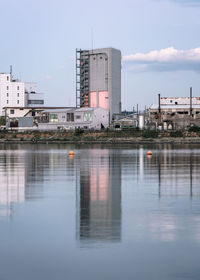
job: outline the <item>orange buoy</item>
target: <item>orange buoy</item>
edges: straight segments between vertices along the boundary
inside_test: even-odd
[[[73,156],[74,155],[74,151],[70,150],[69,153],[70,156]]]
[[[148,150],[150,151],[147,151],[147,155],[152,155],[152,151]]]

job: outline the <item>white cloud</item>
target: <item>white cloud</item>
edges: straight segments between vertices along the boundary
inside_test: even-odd
[[[137,53],[125,56],[123,56],[123,61],[125,65],[131,65],[131,68],[140,71],[168,71],[183,70],[187,70],[200,71],[200,48],[191,49],[187,50],[178,50],[173,47],[168,48],[159,50],[154,50],[147,53]]]

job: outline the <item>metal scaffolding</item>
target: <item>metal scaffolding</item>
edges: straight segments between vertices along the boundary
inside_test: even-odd
[[[89,69],[90,63],[89,59],[90,55],[88,50],[86,50],[76,49],[76,107],[89,107],[90,103],[89,96]]]

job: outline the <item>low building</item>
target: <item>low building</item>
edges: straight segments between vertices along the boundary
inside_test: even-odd
[[[87,129],[91,129],[98,130],[106,128],[109,126],[109,111],[102,108],[70,108],[68,109],[52,109],[43,111],[40,115],[40,120],[38,126],[39,129],[51,130],[54,129],[62,129],[73,130],[78,128]]]
[[[154,105],[156,104],[151,105],[150,110],[150,125],[154,125],[156,128],[158,127],[162,129],[183,129],[195,125],[200,127],[200,97],[191,97],[193,98],[187,97],[183,98],[179,97],[171,97],[173,98],[165,97],[160,97],[160,105]]]
[[[8,115],[7,128],[27,130],[33,129],[42,130],[56,130],[60,129],[67,130],[74,130],[78,128],[85,129],[85,130],[90,129],[99,130],[107,128],[109,125],[109,111],[102,108],[74,108],[50,107],[42,108],[33,108],[30,110],[24,108],[20,111],[19,107],[12,115],[12,112]],[[16,109],[7,108],[8,111]]]

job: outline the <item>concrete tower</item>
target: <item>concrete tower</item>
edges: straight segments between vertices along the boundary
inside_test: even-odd
[[[77,50],[76,53],[76,107],[98,107],[103,108],[109,111],[110,121],[111,123],[113,114],[121,113],[121,51],[113,48],[102,48],[104,49],[84,50]]]

